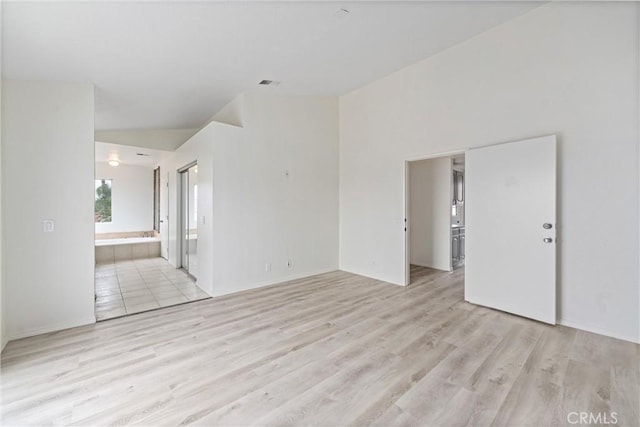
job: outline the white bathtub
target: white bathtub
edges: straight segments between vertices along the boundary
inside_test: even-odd
[[[111,246],[118,245],[133,244],[155,242],[160,242],[160,237],[132,237],[130,238],[107,239],[95,240],[95,247],[102,246]]]
[[[160,237],[133,237],[129,238],[107,239],[95,240],[95,263],[111,263],[117,261],[136,259],[160,257],[161,251]]]

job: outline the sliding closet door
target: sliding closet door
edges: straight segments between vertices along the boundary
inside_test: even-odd
[[[197,277],[198,251],[198,238],[197,219],[198,215],[197,211],[198,199],[197,170],[197,164],[193,164],[184,169],[180,170],[179,176],[180,184],[180,229],[181,267],[194,277]]]
[[[188,169],[188,213],[186,222],[187,230],[188,230],[187,237],[188,264],[187,269],[192,276],[197,277],[198,255],[198,223],[197,219],[198,215],[197,211],[198,199],[197,170],[197,164]]]

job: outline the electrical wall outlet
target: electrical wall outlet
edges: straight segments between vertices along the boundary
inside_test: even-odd
[[[266,263],[265,266],[265,272],[270,272],[272,267],[271,263]]]

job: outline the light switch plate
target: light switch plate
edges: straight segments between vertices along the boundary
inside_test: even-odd
[[[48,233],[54,232],[55,228],[55,224],[54,220],[49,219],[45,219],[44,221],[43,219],[43,232]]]

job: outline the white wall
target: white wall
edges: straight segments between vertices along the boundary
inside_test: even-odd
[[[4,265],[4,216],[3,212],[4,208],[4,182],[3,177],[4,171],[3,162],[4,162],[2,153],[4,150],[2,142],[2,104],[0,101],[0,352],[3,350],[8,340],[8,336],[6,316],[5,279],[4,278],[5,274]],[[0,33],[0,70],[2,65],[1,42],[1,30]],[[2,2],[0,2],[0,24],[2,21]],[[2,97],[2,80],[0,77],[0,100]]]
[[[340,98],[340,268],[398,284],[404,284],[404,160],[446,152],[549,134],[558,134],[559,253],[558,308],[560,323],[634,341],[639,341],[638,212],[638,4],[629,3],[552,2],[434,56]]]
[[[3,181],[11,183],[4,188],[4,221],[11,226],[4,229],[5,253],[5,292],[9,338],[13,339],[95,322],[93,298],[94,294],[94,246],[93,231],[94,169],[94,107],[93,86],[88,84],[14,81],[6,79],[3,83],[2,133],[3,157],[12,161],[5,162]],[[43,219],[55,219],[55,232],[43,233]]]
[[[198,252],[199,268],[197,274],[198,285],[209,294],[213,294],[213,263],[206,260],[213,260],[213,226],[212,183],[213,149],[216,132],[215,126],[208,125],[192,137],[160,166],[163,175],[169,174],[169,189],[163,188],[165,194],[161,193],[162,200],[168,190],[169,212],[169,231],[167,240],[163,237],[162,242],[169,241],[168,258],[171,264],[179,267],[180,257],[177,231],[180,226],[179,221],[178,191],[179,189],[178,170],[197,160],[198,166],[198,204],[197,209],[199,218],[198,225]],[[162,247],[162,251],[164,256],[166,248]]]
[[[410,260],[411,264],[447,271],[451,271],[451,218],[452,190],[452,159],[447,157],[408,162],[409,172],[409,203],[408,232],[410,236]]]
[[[95,233],[146,231],[153,230],[153,167],[121,164],[116,167],[109,166],[107,162],[95,162],[95,179],[112,179],[112,223],[95,223]]]
[[[160,166],[169,173],[170,224],[169,261],[176,264],[178,252],[176,242],[176,187],[177,169],[193,161],[198,161],[198,285],[211,295],[220,295],[337,269],[338,237],[338,108],[337,97],[299,97],[253,93],[242,96],[242,128],[215,122],[210,123],[181,147],[167,164]],[[271,271],[266,271],[265,264],[271,264]],[[293,266],[286,266],[290,258]]]
[[[123,145],[141,147],[149,149],[159,150],[174,151],[199,130],[190,127],[186,129],[161,129],[137,130],[95,131],[95,139],[98,141]]]

